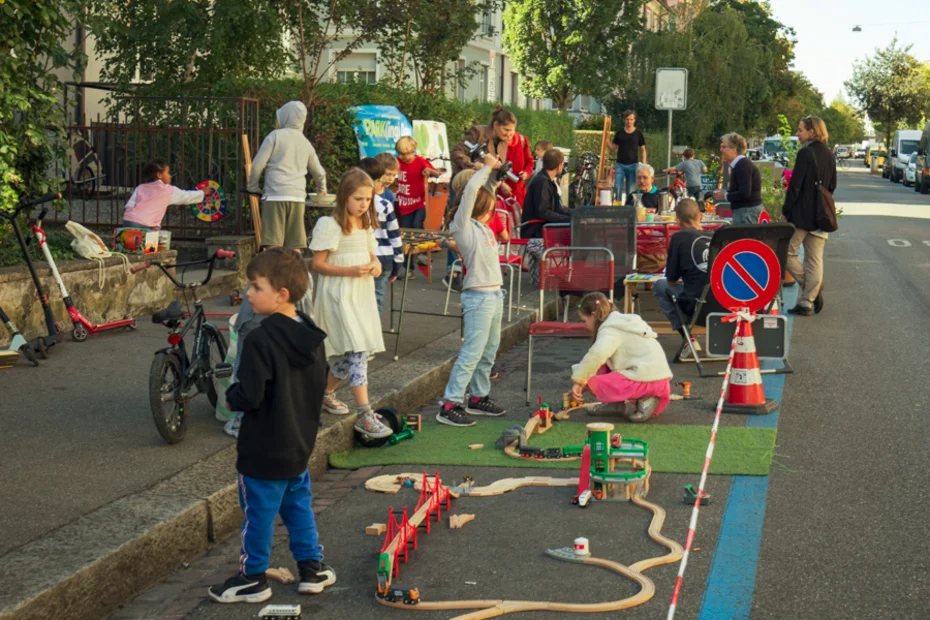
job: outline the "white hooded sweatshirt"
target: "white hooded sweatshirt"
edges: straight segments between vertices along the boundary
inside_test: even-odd
[[[652,329],[639,315],[621,313],[614,310],[598,329],[595,342],[581,361],[572,367],[572,380],[577,383],[586,384],[602,365],[606,364],[611,370],[619,373],[631,380],[639,382],[648,382],[671,378],[672,374],[664,352],[657,340],[657,335]]]
[[[265,174],[263,199],[267,201],[304,202],[307,194],[306,189],[307,185],[306,176],[308,171],[313,175],[318,192],[327,193],[326,174],[320,163],[314,148],[304,135],[303,130],[307,116],[307,107],[301,101],[290,101],[277,110],[276,117],[279,129],[272,131],[264,140],[254,159],[248,182],[248,191],[259,192],[259,180],[264,170]]]

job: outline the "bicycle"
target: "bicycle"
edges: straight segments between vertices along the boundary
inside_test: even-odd
[[[233,258],[236,253],[219,249],[208,259],[165,266],[162,262],[145,262],[133,268],[130,272],[135,273],[154,266],[159,268],[186,297],[189,292],[193,292],[194,312],[184,313],[180,301],[172,302],[169,307],[152,315],[152,323],[163,325],[171,330],[168,339],[169,347],[157,351],[152,363],[149,380],[150,403],[155,424],[160,435],[170,444],[176,444],[183,440],[188,426],[187,403],[201,393],[206,393],[211,406],[215,408],[219,397],[218,380],[232,376],[232,365],[224,363],[228,345],[216,327],[209,323],[201,301],[196,294],[196,289],[210,282],[217,259]],[[201,282],[184,283],[178,281],[168,268],[209,264],[206,278]],[[189,354],[183,339],[191,330],[194,334],[194,341]]]
[[[597,196],[597,170],[600,159],[598,155],[590,152],[584,152],[580,158],[580,166],[575,178],[570,186],[570,203],[573,207],[593,205],[596,204]]]

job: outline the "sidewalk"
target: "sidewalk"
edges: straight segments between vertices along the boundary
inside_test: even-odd
[[[49,360],[36,369],[20,364],[0,374],[4,431],[0,438],[0,463],[9,478],[0,491],[0,532],[0,559],[18,577],[0,592],[0,618],[43,617],[27,606],[38,603],[54,610],[59,588],[80,572],[95,579],[99,592],[83,592],[68,618],[83,618],[92,607],[101,611],[115,607],[235,529],[240,518],[234,492],[234,440],[224,434],[204,396],[192,402],[188,435],[180,445],[166,446],[154,428],[148,402],[148,375],[153,351],[165,346],[166,330],[141,316],[137,332],[94,335],[82,344],[65,341],[54,348]],[[457,296],[453,294],[449,317],[406,315],[399,362],[391,361],[395,336],[385,335],[386,351],[369,365],[372,403],[415,410],[431,397],[445,378],[460,344]],[[325,468],[327,450],[347,448],[352,437],[347,418],[325,415],[311,469],[318,474]],[[422,276],[410,282],[408,309],[440,313],[446,295],[438,274],[431,285]],[[132,557],[132,545],[146,546],[147,566],[124,566],[122,579],[107,576],[106,557]],[[514,313],[509,345],[522,338],[517,324],[522,320],[524,333],[530,313]],[[207,312],[233,312],[225,295],[206,302]],[[539,299],[529,293],[523,297],[529,305]],[[396,305],[401,304],[399,282]],[[184,532],[196,532],[192,541]]]

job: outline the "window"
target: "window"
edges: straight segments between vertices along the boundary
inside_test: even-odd
[[[493,11],[489,11],[482,16],[482,20],[480,32],[483,36],[491,37],[495,36],[496,32],[494,24],[494,15]]]
[[[465,84],[461,82],[461,76],[464,74],[466,66],[464,59],[459,59],[457,62],[456,86],[458,91],[458,98],[462,103],[466,102],[466,91]]]
[[[591,97],[587,95],[582,95],[580,98],[580,110],[583,112],[588,112],[590,107]]]
[[[488,101],[488,81],[490,68],[486,65],[482,67],[482,68],[479,74],[479,82],[478,99],[481,101]]]
[[[376,83],[376,71],[354,70],[339,70],[336,74],[336,83],[343,83],[358,82],[372,84]]]
[[[518,101],[519,95],[519,89],[518,74],[511,72],[511,95],[510,100],[511,104],[516,105]]]

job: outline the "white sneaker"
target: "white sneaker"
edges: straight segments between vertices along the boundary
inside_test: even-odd
[[[226,434],[238,439],[241,424],[241,420],[238,416],[234,419],[229,421],[225,424],[223,429]]]
[[[349,413],[349,409],[347,405],[336,398],[334,393],[326,393],[322,405],[322,409],[324,412],[336,415],[346,415]]]

